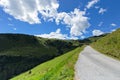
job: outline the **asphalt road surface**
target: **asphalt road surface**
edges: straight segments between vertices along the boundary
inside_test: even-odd
[[[89,46],[87,46],[80,54],[77,62],[75,66],[75,80],[120,80],[120,61],[113,59],[98,52]]]

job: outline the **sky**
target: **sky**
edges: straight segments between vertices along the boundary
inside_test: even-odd
[[[120,9],[119,11],[120,5],[119,6],[120,0],[0,0],[0,33],[14,33],[34,35],[40,37],[49,38],[68,39],[83,39],[92,36],[98,36],[105,33],[109,33],[114,31],[119,28],[120,28]]]

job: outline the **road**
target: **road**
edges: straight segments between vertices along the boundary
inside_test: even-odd
[[[80,54],[78,60],[75,65],[75,80],[120,80],[120,61],[118,61],[102,54],[98,52],[89,46],[87,46]]]

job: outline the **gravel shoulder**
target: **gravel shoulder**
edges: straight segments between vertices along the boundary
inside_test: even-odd
[[[120,80],[120,61],[118,61],[114,59],[104,55],[98,52],[89,46],[88,46],[80,53],[77,63],[76,61],[75,70],[75,80]]]

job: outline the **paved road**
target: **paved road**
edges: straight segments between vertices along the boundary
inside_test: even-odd
[[[75,66],[75,80],[120,80],[120,61],[115,60],[100,53],[96,51],[92,48],[89,46],[87,46],[80,54],[77,62]]]

